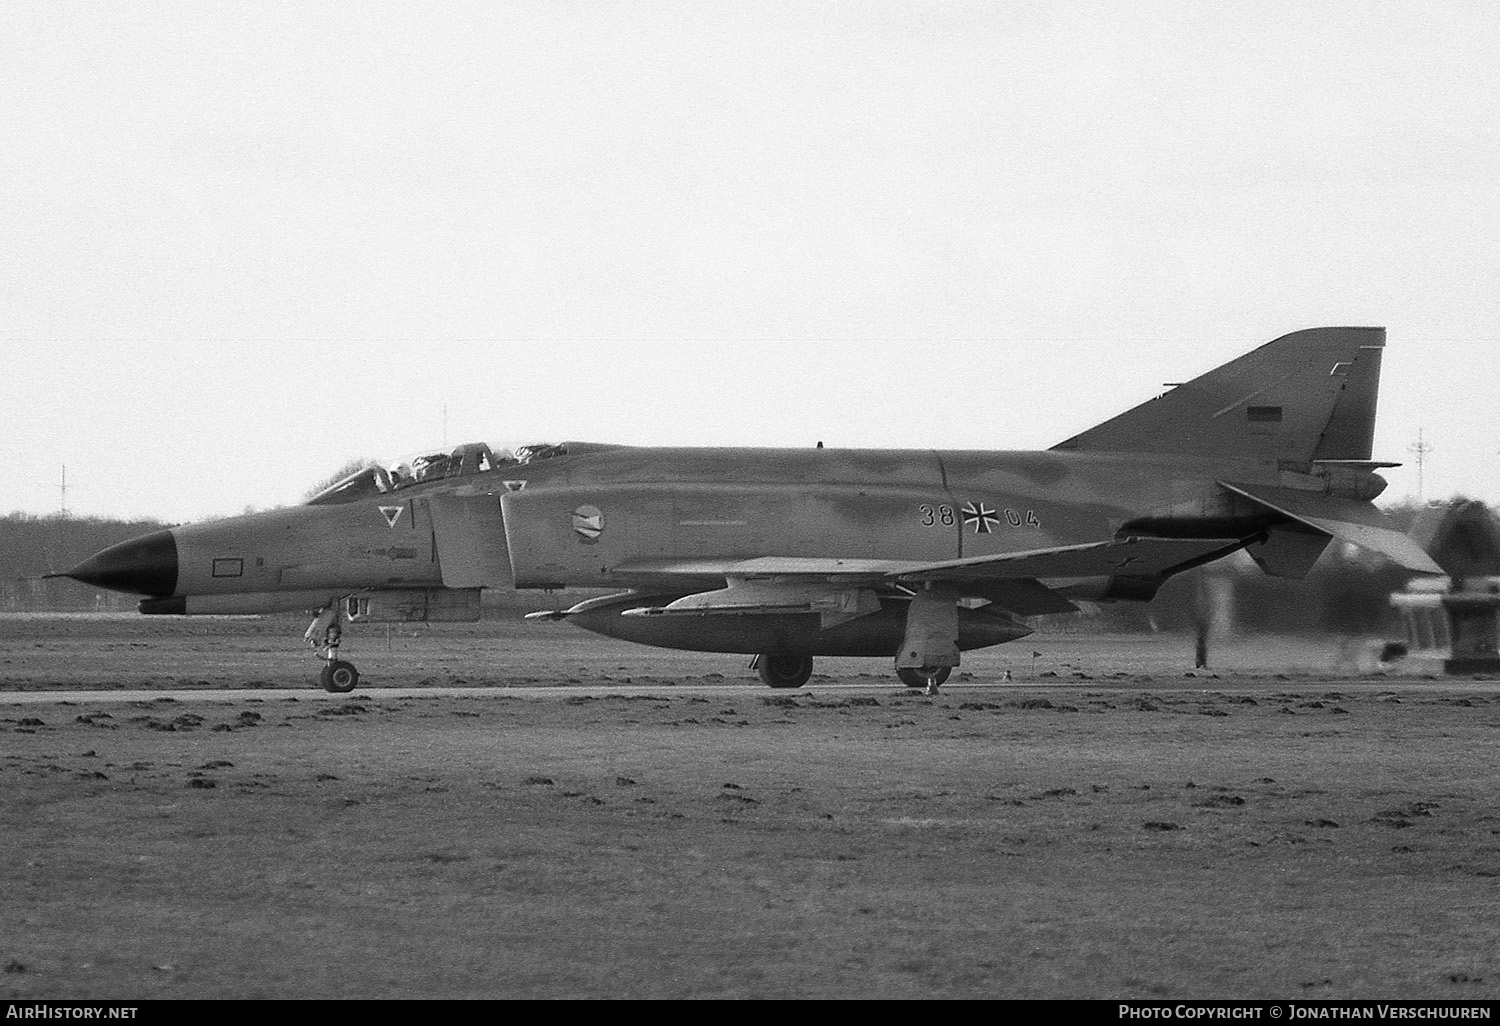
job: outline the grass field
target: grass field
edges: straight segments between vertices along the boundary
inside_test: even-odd
[[[897,687],[878,661],[827,660],[807,690],[781,694],[759,686],[739,658],[653,651],[538,624],[363,632],[347,647],[372,686],[340,700],[66,704],[69,687],[307,687],[318,664],[299,649],[300,622],[21,617],[0,619],[0,671],[8,688],[59,690],[57,704],[0,708],[0,874],[0,995],[17,998],[294,997],[806,997],[1475,998],[1499,997],[1500,816],[1493,799],[1500,706],[1487,684],[1374,672],[1363,644],[1280,640],[1217,645],[1211,670],[1191,674],[1191,639],[1040,636],[975,656],[935,701]],[[520,688],[451,698],[384,698],[380,685],[430,682]],[[535,683],[577,684],[559,697],[524,697]]]

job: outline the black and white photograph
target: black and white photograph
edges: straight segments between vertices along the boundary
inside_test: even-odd
[[[433,0],[10,0],[0,5],[0,685],[0,996],[5,1018],[155,1018],[168,1000],[1067,1000],[1083,1018],[1483,1018],[1500,991],[1500,7],[1475,1],[1186,0]]]

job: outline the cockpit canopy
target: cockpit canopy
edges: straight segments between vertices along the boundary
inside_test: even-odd
[[[404,490],[416,485],[467,477],[506,466],[521,465],[568,454],[566,446],[541,444],[522,446],[513,453],[507,450],[493,451],[485,443],[468,443],[449,452],[428,451],[360,469],[306,501],[308,505],[328,505],[345,503]]]
[[[460,446],[451,452],[423,452],[361,469],[307,500],[309,505],[332,505],[395,492],[420,484],[452,478],[467,477],[516,460],[509,452],[495,453],[484,443],[473,443]]]

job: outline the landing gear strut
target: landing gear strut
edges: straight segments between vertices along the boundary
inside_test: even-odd
[[[951,667],[921,669],[903,668],[897,669],[897,674],[902,683],[911,688],[924,688],[929,696],[935,696],[938,692],[938,688],[947,681],[951,673]]]
[[[811,656],[787,654],[764,654],[756,656],[751,667],[757,669],[763,682],[774,689],[793,689],[803,687],[810,679],[813,669],[813,660]]]
[[[952,667],[959,665],[957,592],[953,585],[927,582],[913,597],[907,612],[905,637],[896,655],[896,666],[899,678],[909,687],[925,687],[927,696],[936,696],[940,685],[948,678]]]
[[[359,673],[352,663],[338,659],[338,649],[341,643],[343,614],[341,602],[320,610],[305,634],[305,638],[325,665],[320,675],[320,684],[326,690],[333,693],[347,693],[353,691],[359,683]]]

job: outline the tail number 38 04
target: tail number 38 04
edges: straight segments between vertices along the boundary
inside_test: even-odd
[[[959,508],[946,504],[923,504],[919,506],[920,521],[923,527],[951,527],[962,521],[965,528],[972,529],[975,534],[991,533],[1005,523],[1013,528],[1028,527],[1041,528],[1040,520],[1034,510],[1019,511],[1013,508],[995,509],[981,502],[970,502]]]

